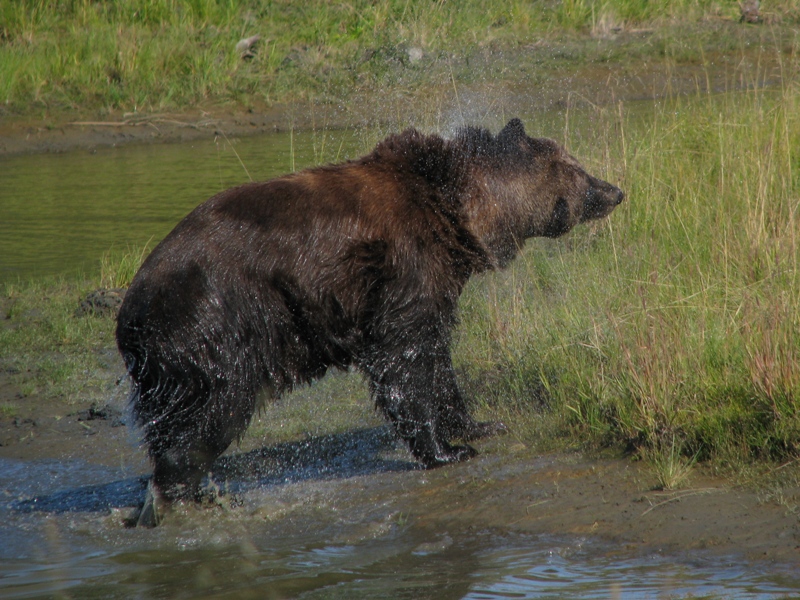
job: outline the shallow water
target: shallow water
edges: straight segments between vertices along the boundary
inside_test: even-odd
[[[240,502],[231,508],[188,509],[171,517],[167,524],[155,530],[125,529],[120,524],[128,506],[140,501],[145,481],[139,474],[80,461],[19,461],[4,459],[0,461],[0,487],[5,493],[0,509],[0,591],[2,598],[41,598],[45,597],[104,598],[368,598],[495,599],[518,598],[663,598],[710,597],[763,598],[792,597],[800,593],[800,575],[788,566],[751,564],[739,558],[708,555],[701,552],[682,555],[639,552],[589,538],[528,535],[488,529],[471,530],[425,527],[395,512],[390,502],[364,502],[365,477],[384,491],[416,481],[425,473],[393,461],[363,462],[361,472],[332,463],[330,471],[300,474],[282,470],[282,478],[240,481]],[[391,436],[373,433],[338,455],[354,459],[374,451],[391,452]]]

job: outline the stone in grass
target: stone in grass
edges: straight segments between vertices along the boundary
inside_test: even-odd
[[[236,45],[235,49],[240,55],[243,60],[248,60],[254,58],[255,54],[254,52],[257,44],[261,39],[261,35],[254,35],[249,37],[241,39]]]
[[[116,316],[124,298],[127,290],[124,288],[116,288],[108,289],[102,288],[90,292],[81,302],[75,313],[76,317],[81,317],[89,315],[104,316]]]

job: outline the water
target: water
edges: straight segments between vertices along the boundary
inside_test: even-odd
[[[249,138],[231,144],[225,139],[210,140],[188,144],[127,146],[90,151],[0,158],[0,270],[0,283],[56,274],[98,273],[101,255],[113,248],[124,250],[130,246],[153,245],[167,234],[183,216],[216,192],[249,181],[267,179],[316,162],[338,160],[359,155],[363,145],[352,131],[327,131],[323,133],[278,133],[262,138]]]
[[[474,531],[425,526],[396,514],[390,502],[365,502],[363,476],[378,478],[377,487],[407,485],[422,475],[419,470],[375,466],[371,475],[341,473],[333,478],[289,476],[283,481],[249,486],[238,507],[227,509],[187,509],[156,530],[121,528],[122,507],[137,503],[143,491],[144,478],[123,468],[102,467],[79,460],[26,462],[0,459],[0,488],[6,493],[0,509],[0,596],[7,599],[57,597],[92,598],[390,598],[394,599],[625,598],[680,598],[693,597],[778,598],[800,594],[800,574],[789,567],[748,563],[739,558],[707,555],[700,552],[684,555],[634,552],[609,543],[586,538],[530,535],[485,529]],[[389,436],[376,436],[371,443],[379,447],[391,444]]]

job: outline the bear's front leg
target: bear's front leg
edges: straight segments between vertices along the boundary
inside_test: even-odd
[[[398,434],[407,444],[414,457],[428,468],[469,459],[478,453],[469,445],[457,446],[449,444],[450,430],[441,426],[441,417],[439,403],[435,395],[436,389],[435,375],[437,363],[435,353],[412,347],[374,362],[366,370],[371,380],[372,390],[377,405],[392,424]]]
[[[478,453],[469,445],[455,446],[450,444],[441,430],[437,429],[435,412],[430,406],[426,406],[426,400],[416,397],[413,393],[400,387],[391,386],[377,395],[376,401],[386,416],[392,423],[399,436],[405,441],[414,457],[427,468],[431,468],[472,458]]]
[[[460,439],[464,441],[470,441],[507,433],[507,428],[502,422],[498,421],[477,422],[469,414],[465,400],[458,387],[449,352],[443,352],[435,357],[435,389],[434,394],[437,407],[439,428],[443,431],[447,439]]]

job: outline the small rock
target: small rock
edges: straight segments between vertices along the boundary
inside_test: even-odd
[[[117,315],[127,290],[123,288],[115,288],[113,289],[100,289],[92,291],[81,302],[74,315],[80,317],[88,315]]]
[[[96,403],[92,403],[89,409],[79,411],[75,414],[78,418],[79,422],[98,420],[107,420],[111,421],[110,427],[117,427],[124,426],[122,411],[108,404],[99,407]]]
[[[759,13],[760,4],[759,0],[746,0],[739,3],[741,14],[740,22],[755,23],[759,23],[761,19]]]
[[[412,554],[419,555],[427,555],[441,553],[450,547],[453,543],[452,538],[448,535],[444,535],[442,538],[434,542],[423,543],[417,546],[412,552]]]
[[[410,47],[407,52],[409,61],[412,64],[419,62],[424,56],[423,50],[417,47]]]
[[[255,56],[254,51],[256,45],[261,39],[261,35],[256,35],[241,39],[236,45],[235,49],[241,56],[243,60],[251,59]]]

